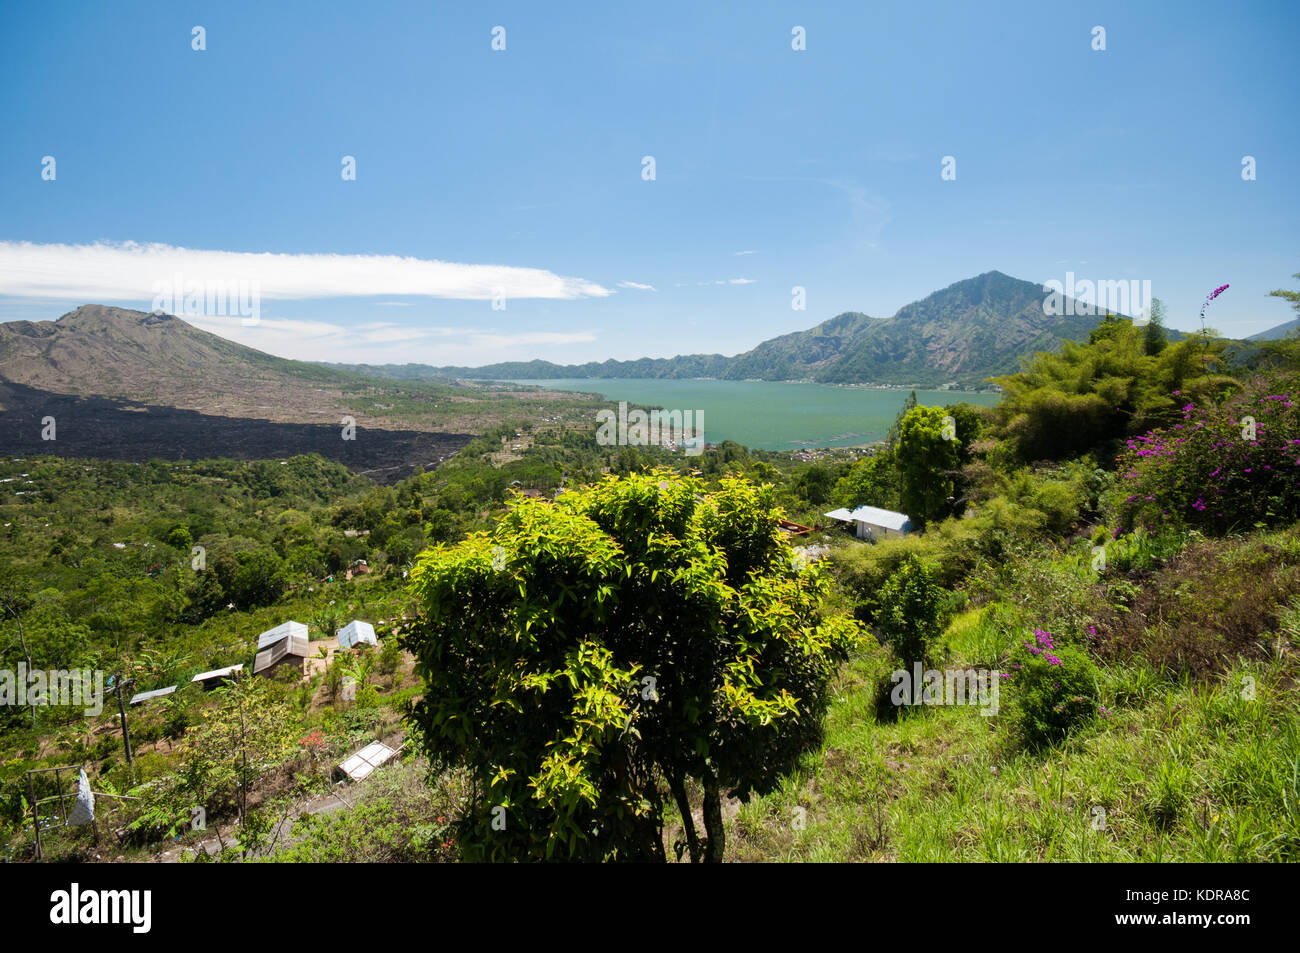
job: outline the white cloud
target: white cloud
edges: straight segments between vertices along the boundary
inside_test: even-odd
[[[346,363],[423,363],[436,366],[455,365],[478,365],[511,360],[530,360],[537,356],[530,348],[592,342],[598,337],[589,331],[568,332],[508,331],[464,327],[420,326],[401,326],[386,322],[370,322],[350,327],[332,322],[265,317],[255,326],[244,326],[236,316],[187,316],[182,319],[206,331],[265,352],[301,360]],[[568,356],[560,354],[554,357],[563,362]]]
[[[130,242],[77,245],[0,242],[0,294],[85,301],[153,301],[159,283],[174,284],[178,274],[186,286],[197,282],[253,283],[263,301],[386,295],[414,295],[449,299],[490,300],[500,289],[508,299],[568,299],[609,296],[613,291],[583,279],[560,276],[543,269],[497,265],[467,264],[389,255],[303,254],[256,253],[191,249],[167,245]]]
[[[735,256],[745,256],[750,255],[757,254],[757,251],[753,250],[743,250],[735,252]]]
[[[617,287],[639,290],[646,290],[653,291],[657,290],[651,285],[630,281],[620,281]]]

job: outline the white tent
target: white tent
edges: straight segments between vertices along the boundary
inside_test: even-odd
[[[293,621],[289,621],[264,632],[259,635],[257,648],[259,652],[276,644],[283,640],[292,636],[300,637],[305,642],[308,638],[308,629],[306,625]]]
[[[359,620],[354,620],[337,631],[339,649],[349,649],[361,643],[377,645],[377,639],[374,628],[370,623]]]

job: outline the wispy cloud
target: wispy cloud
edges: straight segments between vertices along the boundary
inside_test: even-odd
[[[186,282],[254,282],[263,300],[277,300],[399,295],[488,301],[500,293],[512,299],[570,299],[607,296],[614,292],[586,279],[560,276],[543,269],[497,265],[470,264],[387,255],[257,253],[192,249],[161,244],[101,243],[78,245],[0,242],[0,294],[38,298],[92,301],[151,301],[160,282],[173,282],[177,274]]]
[[[657,290],[652,285],[629,281],[618,281],[618,287],[639,290],[646,290],[653,291]]]
[[[189,324],[231,340],[266,352],[298,359],[347,363],[426,363],[434,365],[481,364],[514,359],[530,359],[537,355],[522,349],[592,342],[598,339],[593,332],[508,331],[492,328],[399,325],[388,322],[369,322],[352,326],[325,321],[262,317],[258,326],[244,326],[238,316],[183,316]]]
[[[757,250],[744,250],[733,253],[737,256],[745,256],[750,255],[757,254]]]

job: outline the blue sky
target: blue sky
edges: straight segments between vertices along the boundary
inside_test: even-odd
[[[560,362],[746,350],[767,337],[808,327],[849,309],[883,317],[949,283],[993,269],[1033,281],[1149,279],[1175,327],[1194,328],[1203,296],[1227,282],[1209,317],[1222,332],[1245,336],[1294,317],[1286,302],[1265,296],[1300,270],[1300,5],[1286,0],[1224,4],[1177,2],[479,4],[347,3],[322,12],[315,3],[4,3],[0,14],[0,319],[51,319],[88,300],[149,309],[157,279],[258,280],[261,321],[255,328],[216,314],[190,321],[269,352],[313,360],[474,364],[537,357]],[[1242,156],[1255,157],[1257,180],[1242,181]],[[806,51],[791,50],[792,27],[805,27]],[[342,180],[342,156],[355,156],[356,180]],[[791,309],[793,286],[806,288],[806,311]],[[940,178],[944,155],[955,157],[956,179]],[[505,27],[505,51],[492,50],[493,27]],[[1105,27],[1106,50],[1092,50],[1094,26]],[[193,26],[204,27],[206,50],[192,50]],[[655,157],[655,180],[642,179],[645,155]],[[55,179],[42,178],[44,156],[55,157]],[[491,304],[494,289],[507,288],[504,311]]]

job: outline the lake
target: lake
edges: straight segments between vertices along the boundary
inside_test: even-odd
[[[862,445],[884,438],[910,390],[799,383],[748,381],[653,379],[604,379],[590,378],[516,382],[560,390],[596,393],[611,401],[627,401],[630,407],[702,411],[706,440],[714,444],[730,439],[755,449],[784,450]],[[935,406],[959,402],[990,406],[1000,400],[998,393],[916,390],[918,404]]]

